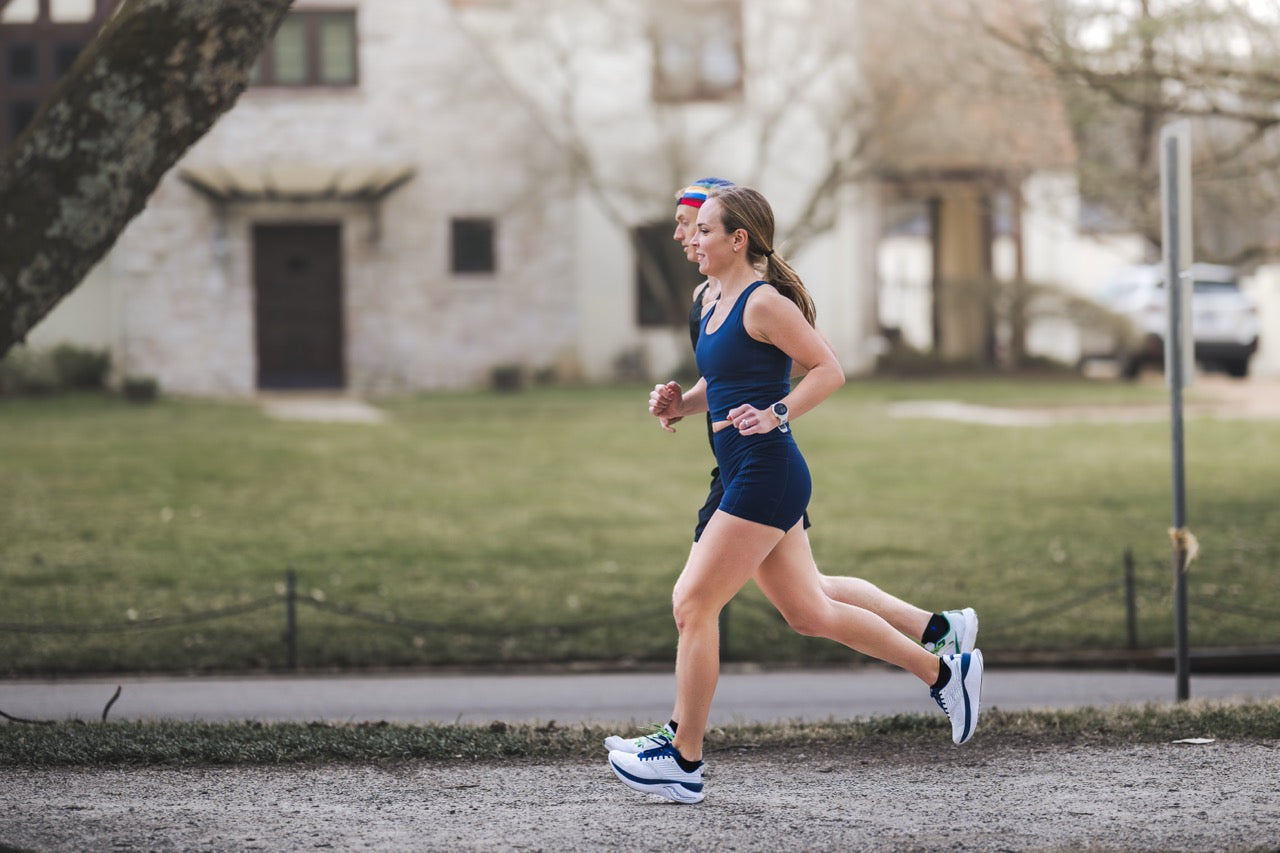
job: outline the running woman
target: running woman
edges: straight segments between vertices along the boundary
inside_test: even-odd
[[[826,637],[912,672],[925,683],[952,724],[953,741],[959,745],[971,739],[978,720],[983,666],[980,650],[935,656],[869,611],[829,598],[823,591],[802,522],[812,488],[808,468],[790,431],[790,423],[813,409],[844,383],[844,374],[830,347],[814,327],[814,305],[801,279],[773,248],[774,216],[768,202],[754,189],[735,187],[714,189],[699,210],[692,241],[700,272],[719,281],[722,295],[703,316],[696,352],[701,378],[691,390],[653,411],[657,417],[679,417],[709,411],[713,420],[714,446],[725,490],[672,594],[680,636],[676,661],[677,706],[682,716],[670,743],[637,753],[613,749],[609,766],[626,786],[676,802],[695,803],[703,800],[703,739],[719,673],[718,620],[720,611],[752,576],[792,626],[802,634]],[[793,362],[805,369],[805,377],[794,390],[789,382]]]
[[[972,607],[933,613],[899,599],[863,578],[818,574],[823,591],[829,598],[872,611],[907,635],[920,641],[933,655],[974,650],[979,620]],[[676,193],[675,229],[672,237],[685,249],[687,259],[696,263],[692,242],[698,212],[714,188],[734,186],[731,181],[710,177],[700,179]],[[605,749],[637,753],[669,743],[675,736],[682,710],[676,705],[666,725],[653,725],[649,733],[624,737],[612,734],[604,740]],[[707,278],[694,292],[689,319],[691,343],[696,351],[703,314],[720,298],[719,280]],[[707,523],[721,501],[723,490],[719,467],[711,470],[708,496],[698,513],[690,554],[694,551]],[[668,406],[683,393],[677,382],[656,386],[650,397],[650,411]],[[660,427],[672,433],[681,416],[659,417]],[[709,412],[707,418],[707,435],[714,452],[714,442]],[[805,528],[810,527],[807,512],[803,518]]]

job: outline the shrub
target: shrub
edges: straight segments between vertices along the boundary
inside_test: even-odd
[[[493,367],[491,373],[491,381],[494,389],[500,391],[520,391],[524,385],[524,372],[521,366],[517,364],[501,364]]]
[[[59,387],[66,389],[80,390],[104,388],[110,367],[110,354],[104,350],[95,350],[63,344],[53,348],[50,356],[58,381]]]
[[[105,387],[110,365],[110,354],[105,350],[98,350],[67,344],[61,344],[51,349],[34,349],[23,346],[14,348],[0,362],[0,394],[47,394],[55,391],[101,389]]]
[[[14,347],[0,362],[0,394],[24,394],[31,395],[49,393],[57,389],[59,382],[56,368],[49,353],[32,350],[26,347]]]
[[[127,401],[138,403],[152,402],[158,397],[158,381],[153,377],[126,377],[123,381],[121,387],[121,393]]]

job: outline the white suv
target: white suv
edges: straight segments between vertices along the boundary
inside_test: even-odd
[[[1232,267],[1198,263],[1191,266],[1192,294],[1192,331],[1196,359],[1204,369],[1220,369],[1235,377],[1247,377],[1251,359],[1258,347],[1259,319],[1257,306],[1251,296],[1241,291],[1237,274]],[[1131,322],[1135,335],[1117,354],[1125,377],[1135,377],[1144,364],[1163,364],[1164,337],[1168,327],[1168,298],[1162,264],[1123,267],[1103,284],[1097,294],[1098,301]]]

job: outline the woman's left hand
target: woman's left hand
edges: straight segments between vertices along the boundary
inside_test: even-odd
[[[776,429],[779,425],[779,419],[770,411],[756,409],[748,404],[744,404],[728,411],[728,419],[741,435],[764,434]]]

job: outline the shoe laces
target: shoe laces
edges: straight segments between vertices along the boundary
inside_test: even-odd
[[[636,739],[636,744],[639,745],[646,740],[650,740],[663,745],[672,743],[672,734],[666,725],[651,724],[649,733]]]
[[[951,672],[951,680],[941,688],[936,689],[930,686],[930,695],[947,716],[951,716],[951,711],[948,705],[946,697],[946,691],[951,686],[952,682],[961,677],[959,670],[953,668]]]
[[[675,750],[669,743],[644,751],[639,754],[640,761],[657,760],[668,758],[674,758],[675,754]]]

